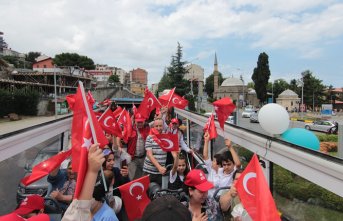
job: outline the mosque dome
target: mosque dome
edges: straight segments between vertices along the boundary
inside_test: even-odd
[[[244,85],[242,80],[238,78],[232,77],[227,77],[229,78],[225,79],[221,85],[222,86],[242,86]]]
[[[293,91],[288,89],[284,91],[278,96],[281,97],[297,97],[298,99],[298,95]]]

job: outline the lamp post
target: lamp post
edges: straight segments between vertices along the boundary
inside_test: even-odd
[[[55,107],[55,117],[57,120],[57,92],[56,77],[56,72],[55,67],[56,67],[54,64],[54,73],[53,71],[54,75],[54,97],[55,101],[54,99]]]

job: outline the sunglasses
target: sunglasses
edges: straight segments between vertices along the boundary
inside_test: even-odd
[[[110,154],[111,153],[113,152],[111,150],[106,148],[106,149],[103,150],[103,154],[106,156]]]

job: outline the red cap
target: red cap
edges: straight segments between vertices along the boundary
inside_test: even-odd
[[[138,112],[135,116],[135,121],[140,122],[144,122],[145,120],[145,118],[139,113]]]
[[[214,186],[211,182],[207,181],[206,177],[203,171],[198,169],[193,169],[187,174],[186,179],[184,183],[188,186],[194,187],[199,190],[203,192],[207,191],[213,188]]]
[[[30,217],[32,218],[27,219],[27,221],[50,221],[50,219],[49,215],[45,214],[39,214],[35,216]]]
[[[179,122],[177,118],[173,118],[171,121],[172,125],[174,123],[179,124]]]
[[[25,215],[35,210],[39,210],[44,209],[44,198],[38,195],[29,195],[22,201],[18,209],[17,209],[13,212],[20,215]]]
[[[27,219],[22,218],[22,217],[17,214],[13,212],[13,213],[8,214],[0,217],[0,221],[50,221],[50,219],[48,215],[46,214],[40,214]]]
[[[13,213],[8,214],[0,217],[0,221],[24,221],[24,218],[21,217],[17,214],[13,212]]]

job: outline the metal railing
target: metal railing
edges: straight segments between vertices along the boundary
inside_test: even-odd
[[[272,162],[332,192],[342,197],[343,197],[343,159],[338,158],[291,144],[273,137],[261,134],[242,128],[238,126],[226,123],[223,133],[218,133],[219,136],[223,136],[228,138],[233,142],[255,153],[264,159],[267,163]],[[207,121],[207,117],[202,115],[184,110],[176,109],[175,112],[189,121],[193,122],[203,127]],[[271,171],[265,171],[266,177],[267,179],[271,178],[267,175],[272,173]],[[215,122],[218,131],[221,130],[217,121]],[[270,170],[268,166],[265,169]]]

